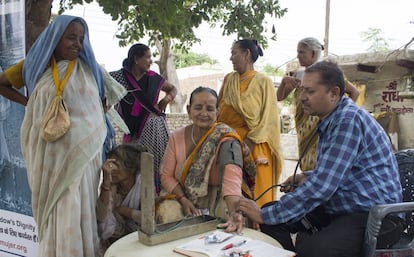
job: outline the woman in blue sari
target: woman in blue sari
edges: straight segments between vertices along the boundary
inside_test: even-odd
[[[29,185],[32,193],[32,203],[33,215],[36,222],[40,241],[38,255],[44,257],[65,256],[88,257],[101,255],[97,230],[96,213],[95,209],[96,205],[100,171],[102,164],[102,158],[114,139],[113,129],[105,113],[106,106],[112,106],[124,96],[125,90],[104,71],[97,63],[89,41],[88,28],[84,20],[78,17],[62,15],[57,17],[40,35],[28,53],[26,59],[11,67],[0,75],[0,94],[27,107],[21,129],[21,145],[24,158],[26,162]],[[52,142],[46,140],[40,136],[42,120],[56,94],[57,84],[65,84],[62,96],[69,112],[71,125],[68,131],[60,138]],[[29,98],[21,94],[11,86],[19,88],[27,86]]]

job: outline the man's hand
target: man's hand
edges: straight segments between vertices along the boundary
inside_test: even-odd
[[[296,187],[302,184],[306,181],[307,178],[305,174],[299,173],[300,174],[296,174],[289,177],[281,184],[284,186],[281,186],[280,191],[286,193],[294,191]]]

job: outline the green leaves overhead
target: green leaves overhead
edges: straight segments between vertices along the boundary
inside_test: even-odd
[[[183,47],[190,47],[194,42],[200,41],[196,37],[194,31],[203,21],[213,26],[219,25],[223,30],[223,35],[230,35],[235,33],[238,38],[255,38],[261,43],[263,47],[267,47],[267,38],[265,34],[266,26],[275,26],[276,19],[282,17],[287,10],[280,7],[278,0],[192,0],[194,1],[185,0],[96,0],[103,8],[104,12],[111,15],[112,19],[118,21],[119,27],[118,36],[121,45],[128,45],[141,39],[145,36],[149,36],[152,39],[166,39],[173,40]],[[93,0],[60,0],[61,9],[71,8],[75,4],[84,2],[88,3]],[[276,31],[273,27],[271,37],[275,38]],[[269,22],[273,24],[268,25]]]

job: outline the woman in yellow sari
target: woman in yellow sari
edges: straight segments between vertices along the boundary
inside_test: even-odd
[[[231,50],[231,59],[235,71],[226,75],[219,96],[219,111],[218,121],[226,124],[236,130],[250,150],[256,165],[256,182],[254,191],[254,195],[257,199],[267,189],[278,182],[282,168],[282,155],[280,149],[280,124],[275,91],[273,84],[270,78],[254,70],[254,63],[263,53],[256,40],[242,39],[234,43]],[[276,190],[273,189],[264,194],[256,203],[260,206],[271,201],[275,200]]]
[[[234,130],[225,124],[216,122],[218,111],[218,100],[217,93],[210,88],[200,87],[192,92],[187,110],[189,117],[194,124],[175,130],[171,135],[161,165],[161,184],[164,191],[175,195],[176,200],[180,203],[183,215],[198,215],[207,214],[227,220],[227,232],[241,231],[243,226],[243,218],[240,212],[236,212],[242,192],[251,196],[250,190],[254,182],[254,167],[253,162],[249,165],[248,159],[243,156],[241,140]],[[171,208],[168,213],[172,213]]]

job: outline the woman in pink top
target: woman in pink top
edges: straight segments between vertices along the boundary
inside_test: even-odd
[[[214,90],[204,87],[199,87],[192,92],[187,110],[189,117],[193,123],[185,127],[178,129],[171,134],[161,165],[161,183],[163,190],[175,195],[176,200],[180,203],[183,215],[198,215],[207,214],[226,219],[227,232],[237,231],[241,232],[243,225],[243,216],[236,211],[242,193],[247,196],[252,197],[252,190],[255,174],[254,164],[248,155],[244,156],[239,137],[235,131],[223,123],[216,123],[218,112],[218,96]]]

